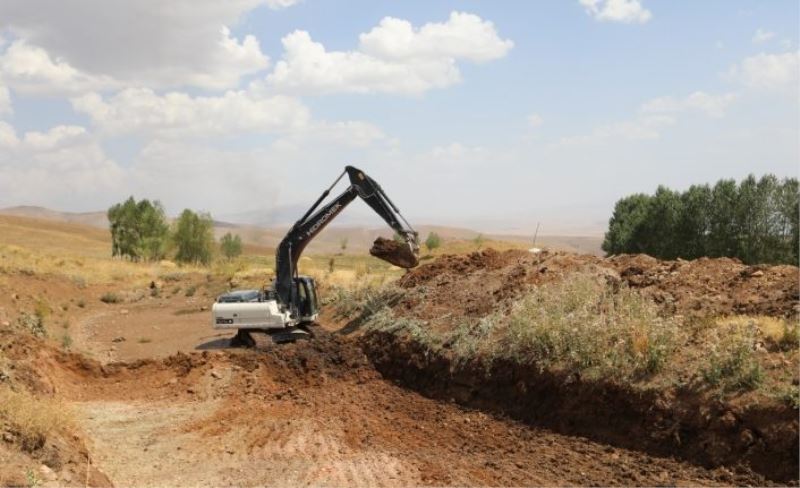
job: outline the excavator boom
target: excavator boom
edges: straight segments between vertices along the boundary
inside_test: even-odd
[[[392,202],[378,183],[361,170],[352,166],[346,166],[342,174],[322,194],[302,217],[296,222],[283,239],[276,250],[276,272],[275,289],[279,302],[285,305],[289,310],[296,309],[298,301],[296,281],[297,263],[303,251],[311,240],[315,237],[358,196],[365,201],[404,241],[403,245],[396,246],[393,252],[378,253],[378,257],[403,267],[415,267],[418,263],[417,257],[419,250],[418,235],[403,217],[396,205]],[[321,205],[336,185],[347,174],[350,184],[342,193],[326,204]]]

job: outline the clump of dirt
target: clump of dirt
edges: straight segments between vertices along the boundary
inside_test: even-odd
[[[399,267],[408,269],[416,267],[419,263],[418,257],[413,253],[407,244],[395,242],[394,240],[378,237],[374,242],[369,252],[373,256]]]

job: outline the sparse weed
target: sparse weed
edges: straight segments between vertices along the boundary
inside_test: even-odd
[[[100,301],[107,304],[116,304],[121,302],[122,300],[120,296],[112,292],[106,292],[100,297]]]
[[[604,282],[589,275],[576,274],[559,283],[544,285],[536,288],[516,304],[509,317],[507,334],[497,345],[496,354],[512,358],[516,361],[534,363],[541,367],[554,367],[577,371],[592,369],[601,374],[620,377],[645,375],[657,372],[662,368],[675,347],[678,325],[674,319],[659,317],[657,306],[633,290],[624,287],[615,292]]]
[[[84,308],[86,307],[86,303],[85,299],[81,298],[77,300],[76,305],[80,308]]]
[[[141,344],[151,343],[152,341],[152,339],[147,337],[140,337],[137,342]]]
[[[87,284],[87,280],[83,276],[77,275],[70,275],[70,277],[69,277],[72,282],[77,288],[82,289],[86,288]]]
[[[18,324],[35,336],[40,337],[46,337],[47,335],[43,317],[35,313],[34,314],[23,312],[18,319]]]
[[[29,488],[34,488],[40,486],[42,482],[38,477],[34,470],[30,468],[28,468],[25,473],[26,477],[26,486]]]
[[[195,295],[197,287],[194,285],[190,285],[192,286],[187,287],[184,294],[185,294],[186,297],[191,297]]]
[[[168,272],[170,273],[165,273],[161,275],[160,274],[160,279],[164,281],[165,282],[177,282],[182,280],[184,276],[184,273],[176,272]]]
[[[27,393],[13,391],[7,388],[0,388],[0,415],[13,425],[20,436],[23,449],[32,452],[43,447],[48,436],[59,430],[65,430],[75,425],[71,410],[63,403],[54,399],[45,397],[35,397]]]
[[[44,299],[40,298],[36,300],[36,302],[34,310],[34,314],[38,317],[43,321],[50,315],[51,309],[48,303]]]
[[[73,341],[70,335],[65,333],[62,337],[61,342],[62,347],[66,350],[70,349],[73,343]]]
[[[791,321],[784,318],[759,315],[757,316],[737,315],[717,319],[715,322],[716,327],[727,328],[733,330],[740,330],[743,328],[753,328],[756,335],[763,339],[764,344],[771,350],[779,349],[782,350],[789,350],[798,347],[798,325],[796,321]]]
[[[747,323],[733,322],[712,332],[711,344],[707,362],[701,371],[702,378],[712,386],[720,386],[724,391],[743,390],[751,390],[760,386],[764,378],[764,372],[755,353],[758,342],[758,329],[754,322]]]

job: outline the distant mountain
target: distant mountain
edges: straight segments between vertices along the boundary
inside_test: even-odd
[[[271,213],[261,211],[222,216],[223,220],[214,220],[215,234],[218,238],[228,232],[240,235],[244,243],[269,252],[277,246],[293,222],[305,212],[306,208],[284,207]],[[361,222],[379,220],[375,215],[370,216],[366,210],[356,207],[354,214],[349,217],[342,215],[312,241],[307,250],[312,253],[332,253],[341,251],[342,242],[346,240],[346,253],[367,251],[378,236],[392,237],[392,230],[385,226],[369,225],[360,225]],[[102,229],[108,229],[108,221],[105,212],[64,212],[36,206],[18,206],[0,209],[0,215],[6,215],[66,223],[80,224]],[[422,242],[432,232],[437,232],[443,240],[470,240],[481,234],[488,239],[533,245],[532,237],[510,234],[484,233],[468,228],[431,225],[421,225],[416,227]],[[539,235],[536,242],[537,247],[547,247],[600,255],[601,236],[583,236]],[[266,216],[261,219],[262,224],[253,224],[247,221],[248,215],[253,218],[257,215]],[[350,224],[355,221],[360,224]]]
[[[0,209],[0,214],[21,217],[33,218],[52,221],[81,224],[101,228],[108,228],[108,220],[105,212],[101,211],[75,213],[77,212],[64,212],[36,206],[14,206]]]

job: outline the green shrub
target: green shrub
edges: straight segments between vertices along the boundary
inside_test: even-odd
[[[116,294],[112,292],[106,292],[100,297],[100,301],[107,304],[116,304],[121,302],[122,301],[121,297]]]
[[[187,297],[191,297],[195,295],[197,287],[194,285],[190,285],[192,286],[187,287],[185,291],[185,296]]]
[[[47,335],[46,329],[44,323],[44,317],[36,313],[30,314],[32,313],[23,312],[18,319],[18,324],[35,336],[40,337],[46,337]]]
[[[722,327],[713,332],[718,336],[711,341],[712,347],[708,355],[707,363],[700,372],[704,380],[712,386],[720,386],[724,391],[741,390],[751,390],[759,387],[764,379],[764,372],[755,354],[758,338],[758,329],[753,322],[744,324],[740,323],[733,323],[728,327]]]
[[[616,291],[602,280],[589,275],[575,274],[558,283],[544,285],[534,289],[517,303],[510,314],[507,333],[497,347],[497,354],[522,362],[535,363],[541,367],[555,367],[575,371],[591,369],[601,374],[616,376],[646,375],[660,371],[676,345],[678,328],[675,320],[659,317],[656,305],[629,288],[623,287]]]

